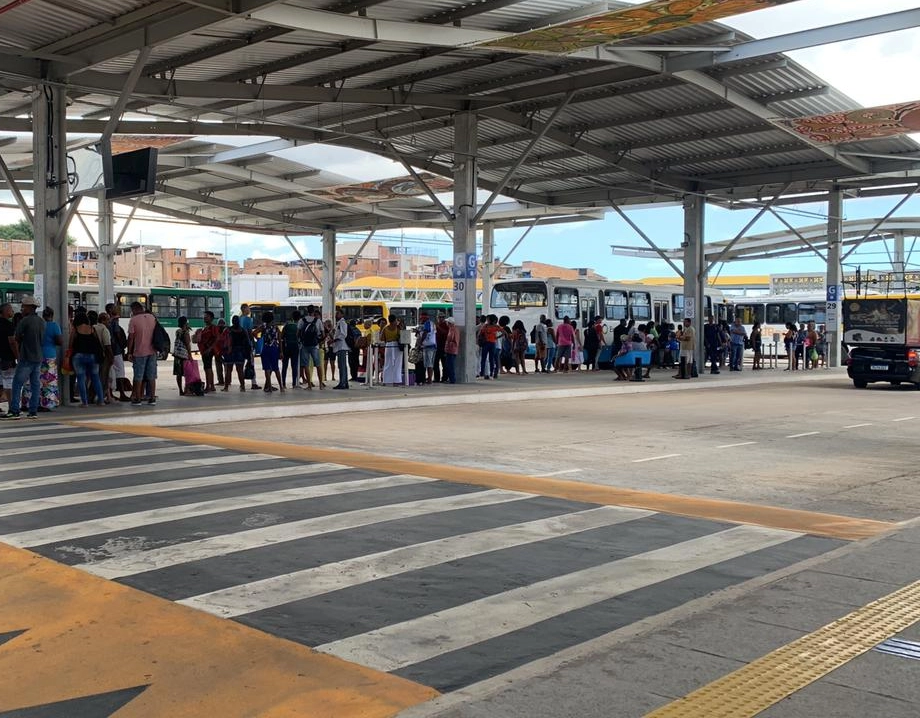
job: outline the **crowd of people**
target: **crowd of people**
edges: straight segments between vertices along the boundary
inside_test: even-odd
[[[254,318],[248,304],[228,323],[205,311],[204,326],[192,332],[186,317],[179,317],[172,339],[140,302],[133,302],[127,329],[122,327],[118,307],[109,303],[101,313],[69,307],[67,342],[50,306],[39,312],[36,297],[26,296],[17,315],[10,304],[0,305],[0,378],[8,408],[4,418],[35,417],[41,412],[53,411],[60,403],[59,374],[69,375],[70,400],[83,408],[123,401],[136,406],[157,404],[157,363],[172,354],[172,371],[180,396],[198,396],[231,389],[235,374],[239,390],[285,391],[287,387],[309,389],[349,389],[350,382],[370,380],[378,384],[395,386],[409,383],[404,366],[411,367],[416,386],[455,382],[460,335],[453,318],[440,313],[433,317],[422,311],[418,325],[410,333],[398,316],[349,322],[338,308],[333,318],[323,318],[320,307],[308,306],[278,326],[271,311]],[[533,346],[533,373],[562,373],[599,370],[601,364],[613,366],[618,381],[630,380],[633,366],[617,366],[616,359],[632,352],[648,352],[652,359],[646,369],[680,367],[675,379],[695,376],[696,335],[689,318],[677,325],[621,319],[608,337],[601,316],[595,316],[584,330],[567,315],[557,325],[544,315],[529,330],[522,321],[492,314],[478,317],[475,331],[479,379],[494,380],[504,373],[530,374],[525,363]],[[739,318],[731,324],[709,318],[703,329],[703,345],[711,374],[718,374],[727,363],[730,371],[742,371],[745,348],[753,349],[753,370],[764,369],[761,326],[755,322],[749,335]],[[790,322],[783,337],[790,372],[825,365],[826,343],[824,333],[813,322],[797,327]],[[260,385],[257,378],[257,359],[264,379]],[[126,366],[130,365],[133,377],[128,380]]]

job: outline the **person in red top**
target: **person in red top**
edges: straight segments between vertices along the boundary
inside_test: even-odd
[[[575,341],[574,332],[574,327],[570,323],[569,316],[564,316],[562,322],[556,330],[556,362],[555,367],[556,371],[563,371],[567,373],[570,368],[573,346]]]
[[[480,333],[480,376],[484,379],[497,378],[498,374],[498,366],[495,349],[498,338],[503,330],[498,324],[498,317],[493,314],[489,314],[485,324],[481,326]],[[489,365],[489,372],[486,371],[486,366],[487,360]]]
[[[218,381],[223,385],[222,367],[219,352],[220,329],[214,324],[214,313],[206,310],[203,315],[204,325],[197,337],[197,344],[203,361],[205,373],[205,392],[215,392],[213,361],[217,358],[218,374]]]

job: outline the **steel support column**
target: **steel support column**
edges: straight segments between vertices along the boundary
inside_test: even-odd
[[[336,234],[335,229],[323,229],[322,238],[322,252],[323,262],[321,291],[323,315],[324,319],[329,318],[334,318],[334,313],[336,301],[335,297],[336,287],[335,281],[336,257]]]
[[[685,302],[691,300],[695,308],[692,323],[696,333],[696,360],[699,370],[703,371],[703,358],[702,341],[703,317],[705,310],[705,288],[707,272],[704,247],[704,233],[705,199],[698,195],[688,195],[683,199],[684,221],[684,257],[683,280]]]
[[[836,186],[828,195],[828,224],[827,239],[828,243],[826,276],[825,287],[841,286],[841,248],[843,225],[843,193],[840,188]],[[842,319],[842,306],[839,317],[840,321],[827,323],[826,330],[827,362],[829,367],[839,367],[841,360],[841,336],[839,330]]]
[[[105,199],[105,190],[98,194],[98,232],[97,239],[98,259],[97,263],[100,303],[100,311],[108,302],[114,302],[114,274],[113,209],[112,202]]]
[[[494,254],[494,225],[491,221],[483,224],[482,253],[482,285],[483,307],[487,304],[487,300],[491,295],[491,290],[495,265]]]
[[[66,160],[66,110],[64,90],[56,83],[41,86],[32,105],[34,174],[33,178],[35,289],[40,304],[53,308],[57,320],[65,334],[65,346],[69,324],[67,320],[67,295],[68,273],[66,231],[67,219],[66,206],[68,195]]]
[[[476,374],[476,343],[475,339],[476,295],[476,276],[470,278],[466,268],[466,258],[476,255],[476,232],[474,220],[476,213],[477,168],[476,163],[478,117],[472,112],[461,112],[456,117],[454,128],[454,213],[455,217],[453,243],[455,266],[459,255],[464,261],[464,278],[454,280],[462,283],[462,288],[458,287],[454,290],[455,315],[460,335],[460,350],[457,360],[456,374],[458,383],[474,382]],[[456,307],[461,301],[464,310],[459,317]],[[489,300],[484,295],[484,305]]]
[[[893,289],[902,294],[907,292],[906,276],[905,243],[905,236],[903,231],[894,232],[893,246],[892,267],[895,278]]]

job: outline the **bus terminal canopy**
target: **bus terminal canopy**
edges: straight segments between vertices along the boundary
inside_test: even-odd
[[[868,111],[783,54],[787,50],[920,26],[920,11],[912,10],[758,41],[716,22],[725,15],[782,4],[790,0],[701,1],[677,15],[664,0],[636,7],[579,0],[145,0],[0,0],[0,159],[0,189],[32,188],[31,144],[14,134],[31,132],[34,107],[49,86],[67,90],[67,133],[84,137],[114,133],[114,142],[161,147],[154,195],[140,198],[139,207],[183,219],[240,230],[293,233],[452,224],[451,194],[456,173],[474,158],[476,186],[489,197],[476,211],[476,221],[498,217],[511,224],[527,216],[566,219],[597,217],[586,211],[622,205],[675,202],[691,194],[728,204],[803,192],[818,197],[832,189],[898,193],[920,180],[920,147],[905,134],[920,129],[920,102]],[[286,149],[319,143],[354,149],[397,160],[405,171],[387,182],[370,184],[284,159]],[[190,138],[224,136],[263,137],[250,149]],[[457,118],[475,116],[474,140],[458,151]]]

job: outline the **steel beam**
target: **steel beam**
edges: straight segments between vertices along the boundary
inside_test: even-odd
[[[777,55],[796,50],[872,36],[920,26],[920,9],[911,9],[879,16],[862,19],[741,43],[727,50],[692,53],[682,57],[666,59],[665,71],[672,72],[704,68],[766,56]]]

